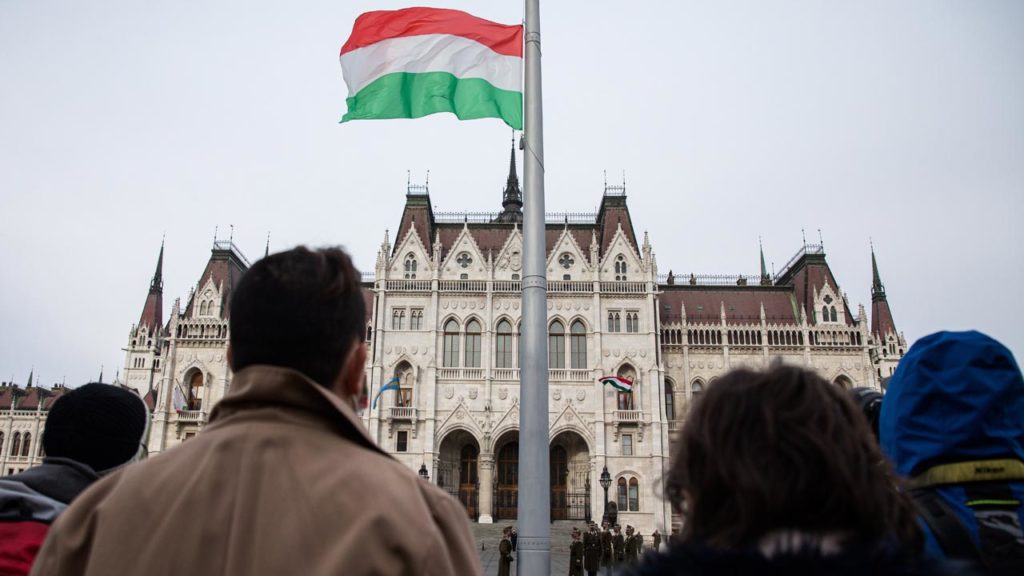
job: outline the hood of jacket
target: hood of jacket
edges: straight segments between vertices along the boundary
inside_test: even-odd
[[[882,447],[902,476],[913,476],[936,464],[999,458],[1016,458],[1024,460],[1024,382],[1020,369],[1011,352],[996,340],[976,331],[962,332],[940,332],[924,337],[911,347],[889,382],[879,421],[879,434]]]

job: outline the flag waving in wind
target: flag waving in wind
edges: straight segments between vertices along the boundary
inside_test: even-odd
[[[375,395],[371,405],[371,409],[374,409],[379,398],[383,393],[389,390],[396,390],[400,389],[400,379],[396,376],[389,381],[379,389],[377,394]]]
[[[440,112],[451,112],[462,120],[492,117],[501,119],[512,128],[521,130],[523,125],[523,26],[505,25],[485,20],[457,10],[426,8],[408,8],[399,10],[366,12],[356,19],[351,35],[341,50],[341,65],[349,93],[347,100],[348,110],[341,122],[362,119],[416,118]]]
[[[619,376],[603,376],[598,380],[604,385],[610,385],[617,390],[621,392],[631,392],[633,388],[633,381]]]

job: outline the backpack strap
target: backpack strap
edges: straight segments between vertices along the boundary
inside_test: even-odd
[[[971,537],[966,527],[962,524],[952,507],[934,490],[930,488],[919,488],[910,492],[918,506],[921,516],[948,557],[977,561],[981,561],[981,554]]]

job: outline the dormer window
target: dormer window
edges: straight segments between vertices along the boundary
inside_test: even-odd
[[[616,259],[614,266],[615,266],[615,281],[626,281],[627,265],[624,255],[619,254]]]
[[[416,258],[414,254],[411,253],[406,256],[404,264],[404,279],[416,279],[417,266],[417,262]]]

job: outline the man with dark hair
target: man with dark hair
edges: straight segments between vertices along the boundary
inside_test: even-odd
[[[392,574],[471,575],[482,572],[463,507],[455,500],[382,451],[365,433],[353,408],[353,399],[360,392],[367,352],[362,336],[366,315],[359,277],[348,256],[339,249],[310,250],[301,247],[259,260],[240,280],[231,301],[229,362],[234,372],[230,393],[213,409],[208,426],[194,440],[102,481],[80,498],[54,526],[34,570],[41,575],[180,573],[196,576],[217,574],[276,575]]]
[[[46,455],[42,463],[21,473],[0,479],[0,575],[27,574],[52,522],[82,492],[100,477],[138,458],[142,452],[141,443],[149,420],[147,406],[137,394],[119,387],[100,383],[91,383],[72,390],[57,399],[47,417],[42,442]]]

